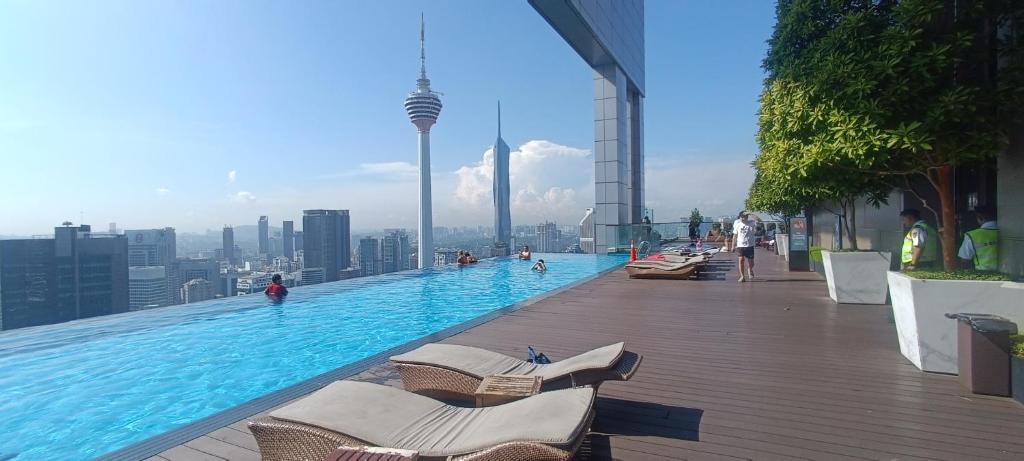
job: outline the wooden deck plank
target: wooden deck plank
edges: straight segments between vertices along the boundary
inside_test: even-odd
[[[827,288],[816,274],[785,272],[781,259],[758,249],[758,282],[738,284],[732,258],[717,259],[707,279],[686,281],[627,280],[623,271],[615,271],[449,338],[443,342],[481,347],[524,358],[527,344],[553,358],[563,358],[620,340],[646,357],[640,370],[629,383],[608,383],[601,387],[592,434],[577,456],[577,460],[725,460],[854,459],[901,460],[1024,459],[1024,408],[1008,399],[967,395],[952,376],[922,373],[900,356],[889,306],[835,305],[827,296]],[[245,460],[258,459],[258,449],[243,420],[160,455],[170,461],[214,459]],[[393,369],[385,365],[357,375],[356,379],[394,382]]]

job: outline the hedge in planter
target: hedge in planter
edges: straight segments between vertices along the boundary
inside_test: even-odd
[[[1012,397],[1020,403],[1024,404],[1024,335],[1016,335],[1011,337],[1012,350],[1011,351],[1011,389]]]

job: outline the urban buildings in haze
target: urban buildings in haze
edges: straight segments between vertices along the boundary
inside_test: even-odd
[[[510,148],[501,137],[501,114],[499,101],[498,108],[497,138],[493,149],[494,159],[493,186],[495,248],[499,253],[509,254],[511,239],[510,197],[509,169],[510,155]]]
[[[234,251],[235,247],[234,240],[234,232],[233,228],[229,226],[224,226],[222,233],[222,251],[224,260],[228,262],[229,265],[236,262],[235,252]]]
[[[214,286],[211,282],[204,279],[195,279],[189,281],[182,286],[181,293],[182,302],[186,304],[198,302],[213,299],[214,295]]]
[[[381,241],[381,255],[382,267],[381,269],[383,273],[395,272],[410,269],[409,260],[411,249],[408,234],[403,230],[392,230],[385,233]]]
[[[358,255],[360,272],[361,276],[370,276],[380,274],[382,262],[380,252],[380,241],[372,237],[365,237],[359,240],[359,246]]]
[[[5,330],[54,323],[129,311],[128,241],[124,235],[108,234],[93,234],[89,225],[72,226],[69,222],[55,229],[54,238],[0,240],[0,326]]]
[[[260,216],[258,223],[258,255],[269,255],[270,249],[269,220],[267,216]]]
[[[425,65],[425,26],[421,16],[421,67],[416,90],[408,95],[405,101],[404,106],[412,123],[416,126],[418,132],[419,176],[419,183],[420,187],[419,196],[420,203],[418,225],[418,246],[420,255],[430,255],[433,251],[430,162],[430,129],[436,122],[442,107],[440,99],[437,93],[431,90],[430,81],[427,77]],[[428,257],[420,257],[419,262],[419,268],[430,267],[433,260]]]
[[[351,263],[351,242],[349,210],[305,210],[303,217],[303,259],[305,268],[322,268],[324,272],[324,280],[328,282],[338,280],[340,270],[350,267]]]
[[[133,311],[170,305],[172,300],[167,291],[171,285],[168,280],[167,273],[167,266],[132,266],[128,267],[129,281],[129,309]]]
[[[293,261],[295,257],[294,250],[294,221],[283,221],[282,231],[283,249],[283,256]]]

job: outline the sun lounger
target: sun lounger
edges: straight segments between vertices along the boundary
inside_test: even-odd
[[[623,342],[595,349],[567,359],[548,364],[535,364],[483,349],[466,346],[432,343],[401,355],[389,358],[400,373],[404,388],[410,391],[439,398],[474,400],[476,390],[485,377],[495,375],[518,375],[539,376],[543,377],[541,392],[569,387],[589,385],[596,388],[604,381],[614,380],[625,381],[633,377],[642,360],[641,355],[626,350]]]
[[[702,256],[697,258],[689,258],[684,261],[671,262],[669,261],[637,261],[626,265],[625,268],[630,278],[655,279],[688,279],[697,272],[706,261]]]
[[[568,460],[579,447],[593,419],[593,406],[596,390],[588,387],[568,389],[545,393],[495,407],[471,408],[451,406],[430,398],[388,386],[354,381],[337,381],[302,399],[273,411],[267,416],[249,422],[249,428],[256,438],[263,460],[323,460],[339,446],[370,446],[417,451],[421,461],[459,460],[463,461]]]

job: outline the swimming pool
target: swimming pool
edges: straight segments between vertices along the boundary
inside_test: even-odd
[[[413,340],[572,283],[622,264],[624,257],[611,255],[543,254],[550,270],[542,275],[529,270],[532,264],[508,258],[489,259],[467,268],[449,266],[422,271],[416,270],[293,289],[284,304],[271,304],[260,294],[4,332],[0,336],[0,460],[52,459],[57,452],[62,459],[87,459],[102,455]]]

